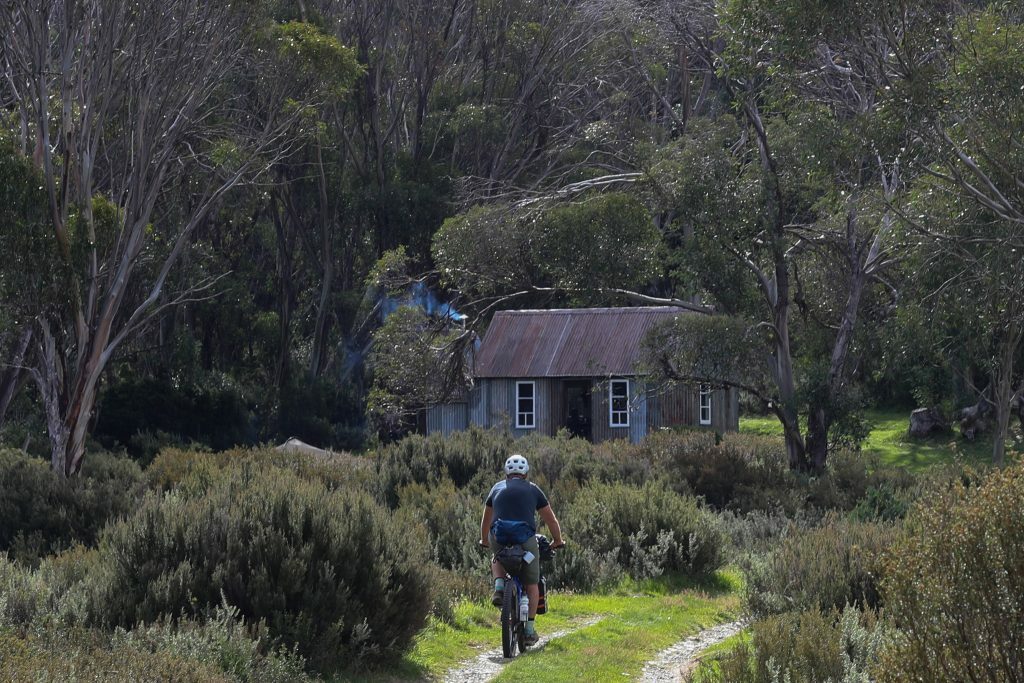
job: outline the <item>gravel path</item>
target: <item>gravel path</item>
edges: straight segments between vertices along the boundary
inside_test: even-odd
[[[694,663],[696,655],[742,630],[747,622],[740,620],[705,629],[696,635],[680,641],[659,653],[657,657],[645,666],[640,678],[641,683],[676,683],[681,680],[684,670],[688,672]]]
[[[480,683],[484,681],[490,681],[500,673],[504,664],[513,660],[507,660],[503,657],[501,647],[484,652],[457,669],[450,670],[443,678],[444,683]],[[604,617],[597,617],[574,624],[572,628],[554,632],[546,635],[542,633],[537,644],[529,648],[528,653],[542,649],[551,640],[562,637],[579,630],[598,623]]]

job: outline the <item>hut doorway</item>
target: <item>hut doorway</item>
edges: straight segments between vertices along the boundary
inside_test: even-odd
[[[590,380],[573,380],[564,382],[566,429],[574,436],[588,440],[592,440],[592,412],[591,408],[592,392],[592,384]]]

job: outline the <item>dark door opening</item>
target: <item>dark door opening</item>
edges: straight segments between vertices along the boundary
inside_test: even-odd
[[[591,410],[592,385],[590,380],[575,380],[565,382],[565,402],[566,428],[574,436],[590,440],[592,439]]]

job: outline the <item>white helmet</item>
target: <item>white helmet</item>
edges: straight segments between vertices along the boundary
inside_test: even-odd
[[[512,474],[526,475],[529,471],[529,465],[525,457],[519,454],[514,454],[506,460],[504,467],[506,475],[514,475]]]

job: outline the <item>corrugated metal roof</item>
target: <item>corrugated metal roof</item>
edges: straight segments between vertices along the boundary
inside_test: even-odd
[[[478,377],[530,378],[535,377],[588,377],[635,374],[642,340],[653,324],[688,312],[677,307],[635,307],[631,308],[605,308],[504,311],[495,314],[476,356],[474,375]]]

